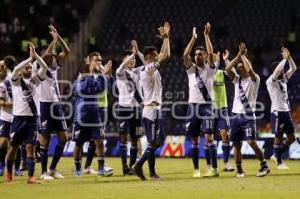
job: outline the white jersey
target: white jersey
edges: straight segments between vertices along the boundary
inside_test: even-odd
[[[39,101],[42,102],[58,102],[59,100],[58,94],[58,90],[56,92],[56,89],[58,89],[57,81],[57,71],[60,67],[57,65],[54,66],[49,66],[47,69],[45,80],[37,87],[37,92],[39,96]],[[36,74],[38,70],[35,66],[35,72]]]
[[[156,116],[156,109],[160,109],[162,102],[162,90],[161,77],[159,72],[157,68],[157,64],[159,63],[152,63],[148,64],[141,67],[140,78],[141,85],[142,89],[144,104],[145,106],[142,112],[142,116],[153,121]]]
[[[36,88],[41,82],[42,81],[38,75],[34,75],[32,78],[28,79],[24,79],[23,77],[19,77],[15,80],[11,80],[12,85],[13,101],[14,106],[13,107],[13,115],[16,116],[33,116],[33,114],[30,108],[28,101],[31,97],[32,95],[36,106],[38,103],[38,94],[37,96]],[[21,86],[21,80],[23,80],[28,88],[28,91],[23,91],[22,87]]]
[[[268,91],[271,99],[271,112],[278,111],[282,111],[286,112],[290,111],[290,109],[288,99],[287,84],[287,80],[285,76],[284,77],[282,80],[278,79],[274,81],[273,80],[273,75],[271,75],[266,82]]]
[[[256,103],[259,85],[260,83],[260,79],[258,75],[256,75],[256,82],[252,81],[250,77],[246,78],[242,78],[241,79],[239,75],[236,75],[233,81],[235,88],[234,100],[233,105],[232,112],[235,113],[240,114],[244,114],[246,113],[245,108],[242,102],[241,98],[244,96],[248,102],[253,113],[255,112],[256,107]]]
[[[140,77],[140,67],[132,70],[127,70],[121,67],[119,67],[116,72],[116,80],[119,93],[119,104],[120,106],[129,107],[139,106],[139,102],[137,100],[134,95],[135,95],[136,90],[136,88],[139,93],[141,97],[141,92],[139,83]],[[129,75],[130,81],[128,78]]]
[[[189,98],[188,102],[191,103],[198,103],[202,104],[205,103],[209,103],[212,101],[206,100],[205,99],[205,98],[200,90],[203,86],[205,86],[208,93],[207,93],[209,96],[211,100],[212,98],[213,87],[214,75],[217,69],[214,69],[210,68],[208,64],[205,64],[204,68],[202,68],[198,67],[194,62],[190,67],[190,68],[186,70],[188,76],[189,84]],[[200,85],[199,86],[197,80],[196,75],[196,71],[198,71],[199,76],[201,80],[202,80]]]
[[[155,65],[158,63],[152,63],[148,64],[141,67],[140,77],[140,81],[142,89],[143,97],[144,101],[144,105],[148,105],[155,104],[161,105],[162,101],[162,90],[161,77],[159,72]]]
[[[10,90],[12,86],[10,79],[10,77],[7,77],[2,83],[1,81],[0,88],[0,98],[7,102],[11,102],[10,103],[14,100],[11,98],[6,85],[8,85],[4,82],[7,81],[9,82],[7,83],[10,84]],[[2,106],[1,108],[0,115],[0,119],[8,122],[12,122],[13,117],[12,112],[12,108],[10,107]]]

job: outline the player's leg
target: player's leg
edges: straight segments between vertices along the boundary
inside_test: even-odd
[[[234,158],[237,170],[236,177],[244,177],[245,175],[245,174],[242,167],[242,153],[241,155],[242,142],[244,139],[244,133],[241,128],[240,126],[241,124],[241,118],[237,115],[233,114],[231,120],[230,125],[231,123],[231,136],[230,138],[233,143],[234,153]]]
[[[86,158],[85,167],[84,165],[85,171],[83,171],[87,174],[97,174],[97,172],[91,167],[92,161],[95,155],[96,145],[95,147],[95,142],[92,140],[89,141],[89,142]]]
[[[21,148],[19,145],[17,152],[16,151],[15,166],[15,176],[23,176],[23,175],[20,169],[21,161]]]
[[[81,167],[82,153],[82,147],[87,138],[91,137],[90,136],[89,132],[86,131],[86,128],[80,126],[79,124],[75,123],[73,124],[72,135],[72,139],[75,143],[74,151],[73,152],[73,156],[75,168],[75,172],[74,173],[76,177],[81,177],[82,175]]]
[[[40,178],[44,180],[51,180],[54,178],[47,173],[48,155],[48,150],[50,139],[50,133],[46,133],[46,132],[41,133],[41,131],[38,132],[40,132],[38,136],[38,137],[40,144],[40,154],[41,170],[41,174]]]
[[[118,109],[119,123],[120,145],[120,154],[122,166],[123,175],[125,175],[129,174],[130,170],[127,163],[127,144],[128,140],[129,124],[130,119],[129,117],[130,113],[128,109],[130,108],[123,107],[119,107]]]
[[[57,144],[55,148],[55,149],[52,161],[49,168],[49,174],[53,177],[57,179],[61,179],[65,178],[56,170],[57,165],[63,154],[63,152],[65,145],[67,141],[67,133],[64,131],[59,131],[57,134],[58,143]]]
[[[28,170],[28,178],[27,183],[30,184],[39,184],[39,181],[35,180],[34,176],[35,168],[35,162],[34,151],[34,147],[32,143],[26,143],[26,149],[27,155],[26,162]]]
[[[205,106],[201,106],[201,108],[200,109],[202,118],[201,121],[201,132],[205,133],[204,134],[205,142],[205,146],[207,146],[209,153],[210,160],[211,164],[211,168],[208,171],[204,176],[205,177],[215,177],[219,176],[218,170],[217,159],[217,152],[215,142],[214,143],[213,128],[214,114],[211,106]]]
[[[96,153],[98,164],[98,176],[101,176],[108,177],[112,175],[113,175],[113,173],[111,169],[105,169],[105,153],[104,140],[105,132],[104,134],[104,129],[101,127],[92,127],[92,135],[91,139],[93,139],[95,143],[96,149]]]
[[[13,143],[10,142],[7,152],[6,157],[6,167],[5,182],[7,183],[11,183],[12,181],[13,164],[15,160],[15,155],[19,146],[17,142]]]
[[[0,176],[4,176],[3,175],[5,168],[5,159],[7,152],[8,142],[9,138],[7,137],[0,137]]]
[[[200,120],[197,116],[196,112],[198,107],[196,105],[190,104],[189,105],[187,112],[186,131],[187,137],[188,135],[191,139],[191,145],[192,143],[191,150],[191,156],[193,164],[194,169],[193,176],[194,178],[200,177],[199,160],[199,146],[200,126]]]
[[[257,172],[257,177],[262,177],[267,175],[270,171],[268,167],[267,163],[265,159],[262,151],[258,146],[256,140],[256,124],[255,120],[246,120],[248,121],[244,121],[244,125],[242,127],[246,134],[248,144],[249,144],[254,151],[256,155],[260,162],[260,168],[258,174]]]
[[[227,129],[220,129],[220,133],[222,140],[222,145],[223,157],[224,167],[223,171],[227,172],[234,171],[234,167],[233,169],[229,162],[230,152],[230,141],[229,130]]]

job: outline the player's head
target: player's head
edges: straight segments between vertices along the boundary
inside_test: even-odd
[[[125,61],[128,57],[132,55],[132,51],[129,49],[127,49],[123,51],[122,56],[122,61]],[[134,67],[136,63],[135,57],[134,57],[128,62],[129,63],[125,66],[129,69],[135,68]]]
[[[30,63],[26,65],[21,71],[22,76],[27,79],[27,78],[31,78],[32,76],[32,63]]]
[[[145,62],[150,63],[159,61],[158,60],[158,52],[156,47],[152,46],[146,46],[144,49],[143,53],[144,55]]]
[[[236,72],[238,73],[240,77],[245,78],[249,76],[244,66],[243,62],[238,62],[235,68]]]
[[[196,47],[194,52],[195,54],[195,64],[199,66],[203,66],[205,63],[207,59],[207,53],[206,49],[202,46],[197,46],[199,47]]]
[[[89,54],[88,59],[89,68],[90,72],[98,72],[100,71],[100,67],[102,63],[102,58],[100,54],[101,53],[95,52],[93,52]]]
[[[8,55],[4,57],[4,66],[11,71],[13,71],[14,67],[16,63],[16,61],[15,57],[11,55]]]
[[[56,58],[57,54],[56,56],[55,52],[50,52],[46,54],[46,50],[48,49],[49,45],[44,45],[43,47],[42,45],[41,52],[41,56],[43,56],[43,59],[47,65],[47,66],[52,67],[50,66],[55,66],[56,64]]]

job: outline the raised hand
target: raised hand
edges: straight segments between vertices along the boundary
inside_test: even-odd
[[[113,74],[112,73],[112,60],[109,60],[104,67],[104,74],[109,75]]]
[[[283,58],[288,60],[289,58],[290,60],[290,53],[288,49],[284,47],[281,48],[282,52],[283,53],[281,53]]]
[[[197,39],[198,35],[197,37],[197,33],[196,30],[197,32],[196,27],[193,27],[192,33],[192,37],[196,39]]]
[[[204,35],[209,35],[211,28],[211,26],[209,22],[207,22],[204,29]]]
[[[51,31],[55,32],[56,34],[57,32],[56,28],[52,25],[50,24],[48,27],[50,30]]]
[[[169,23],[170,22],[165,22],[164,25],[164,29],[165,33],[169,36],[169,34],[171,27]]]
[[[224,61],[228,60],[230,54],[228,50],[226,49],[224,50],[226,51],[222,53],[222,57]]]
[[[220,52],[219,51],[216,53],[214,53],[214,62],[216,62],[220,63]]]
[[[131,43],[132,47],[132,51],[134,54],[135,56],[139,50],[138,51],[138,46],[136,40],[132,40]]]
[[[245,43],[241,42],[243,43],[240,43],[239,48],[239,54],[242,55],[246,55],[247,53],[247,49]]]
[[[35,47],[33,43],[29,42],[28,41],[28,45],[30,52],[30,57],[33,59],[35,56]]]

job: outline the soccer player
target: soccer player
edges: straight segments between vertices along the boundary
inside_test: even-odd
[[[258,146],[256,142],[256,121],[255,114],[257,95],[260,82],[259,76],[255,73],[251,64],[247,57],[246,58],[247,50],[246,45],[242,42],[239,46],[239,52],[235,58],[226,66],[226,70],[229,78],[231,79],[233,83],[235,88],[235,92],[232,112],[231,129],[231,139],[233,142],[235,163],[236,161],[237,172],[236,177],[243,177],[245,176],[244,172],[242,168],[242,156],[241,152],[242,142],[246,136],[248,143],[254,151],[260,162],[260,168],[256,176],[261,177],[266,176],[270,171],[266,161],[265,160],[262,151]],[[235,66],[236,73],[232,70]]]
[[[66,129],[67,129],[63,114],[62,106],[59,104],[60,100],[60,93],[57,81],[57,72],[62,66],[62,64],[70,52],[68,47],[55,28],[51,24],[49,27],[53,40],[46,50],[41,53],[45,61],[48,66],[45,80],[38,86],[37,91],[39,95],[39,114],[40,118],[39,125],[39,137],[38,135],[40,146],[41,176],[39,177],[44,180],[61,179],[65,178],[56,170],[57,164],[62,156],[64,147],[67,140]],[[48,149],[52,132],[56,134],[58,139],[58,144],[56,145],[52,161],[48,172],[47,173],[48,155]],[[62,48],[62,52],[60,52],[57,56],[54,51],[57,41]]]
[[[218,69],[214,75],[213,88],[213,99],[214,117],[215,115],[214,122],[214,133],[221,136],[222,142],[223,157],[224,167],[223,171],[228,172],[235,171],[232,167],[229,162],[230,152],[230,142],[229,133],[230,125],[228,111],[227,96],[226,92],[225,81],[228,79],[227,74],[224,70],[223,66],[220,62],[220,53],[216,53],[218,54],[214,54],[215,60],[215,65],[218,65]],[[225,64],[228,63],[229,51],[226,49],[222,56]]]
[[[98,109],[97,100],[97,94],[105,89],[105,79],[102,74],[97,74],[98,69],[100,65],[101,58],[99,53],[95,52],[89,55],[89,64],[84,67],[82,72],[79,76],[77,81],[74,84],[73,93],[75,98],[74,105],[74,114],[73,135],[73,139],[76,143],[74,150],[74,161],[76,170],[75,171],[75,176],[79,177],[82,176],[81,165],[81,152],[83,143],[87,141],[93,140],[95,144],[97,160],[98,160],[98,176],[109,176],[113,175],[113,173],[104,169],[104,130],[100,122],[100,114]]]
[[[122,169],[124,175],[133,175],[132,167],[136,161],[138,150],[138,140],[141,135],[141,115],[140,104],[142,103],[142,99],[139,88],[140,68],[134,68],[136,63],[135,58],[136,52],[137,54],[137,50],[134,46],[132,50],[127,49],[123,53],[123,58],[121,64],[116,71],[116,80],[119,93],[119,102],[118,113],[120,129],[120,154],[122,162]],[[131,139],[130,158],[130,162],[128,167],[127,160],[127,139],[129,133]]]
[[[273,63],[273,66],[276,67],[272,74],[268,79],[266,83],[269,94],[272,102],[271,107],[271,119],[272,133],[275,134],[275,137],[273,146],[275,154],[277,166],[277,169],[284,170],[290,169],[282,162],[282,154],[289,149],[289,146],[295,141],[294,128],[292,120],[290,113],[290,106],[288,98],[287,83],[296,70],[296,66],[292,58],[288,49],[283,47],[282,50],[282,54],[283,60],[279,63]],[[287,61],[289,65],[289,69],[285,72],[284,67]],[[284,134],[286,134],[286,139],[282,139]]]
[[[142,167],[146,160],[148,160],[149,172],[151,179],[156,180],[160,179],[155,170],[155,152],[158,147],[162,144],[164,140],[164,136],[162,122],[161,103],[162,105],[162,87],[161,78],[160,74],[158,70],[161,65],[169,59],[170,55],[170,47],[169,38],[170,24],[166,21],[163,26],[159,28],[160,36],[163,41],[161,49],[159,55],[155,46],[146,46],[143,53],[145,64],[141,68],[140,76],[140,80],[143,92],[144,107],[142,112],[143,122],[146,134],[148,144],[146,150],[141,157],[134,167],[134,170],[137,176],[143,180],[147,180],[146,179],[143,173]]]
[[[193,177],[197,178],[201,176],[199,168],[199,145],[198,147],[200,133],[203,133],[205,138],[205,155],[209,166],[211,162],[211,167],[208,167],[208,170],[204,177],[215,177],[219,176],[217,165],[217,154],[213,134],[213,119],[214,121],[212,102],[212,94],[214,74],[216,70],[215,68],[213,54],[213,48],[209,36],[211,27],[208,22],[205,26],[204,34],[207,52],[204,47],[195,47],[195,63],[193,63],[190,54],[197,38],[196,27],[193,28],[192,37],[184,52],[183,59],[184,57],[184,64],[189,80],[189,98],[188,117],[186,125],[187,134],[191,137],[192,143],[192,157],[194,169]]]
[[[104,89],[100,92],[97,93],[97,101],[100,120],[100,125],[103,130],[104,134],[105,133],[108,120],[108,90],[112,90],[112,86],[114,81],[114,79],[112,75],[112,62],[110,61],[109,60],[105,66],[102,65],[102,56],[97,51],[96,53],[92,53],[88,56],[87,61],[89,64],[91,60],[94,55],[98,57],[98,61],[93,63],[95,70],[96,74],[101,74],[105,79],[105,85]],[[98,172],[94,170],[91,166],[93,158],[95,154],[96,147],[94,141],[91,140],[89,143],[86,161],[84,169],[84,173],[89,174],[98,174]],[[102,154],[100,158],[103,158],[103,162],[104,160],[105,148],[103,142],[102,143],[101,150],[101,154]],[[113,169],[111,167],[104,165],[104,170],[109,173],[113,172]]]
[[[6,183],[12,183],[12,169],[15,156],[16,152],[19,147],[23,142],[26,144],[26,148],[27,156],[26,160],[28,171],[28,176],[27,183],[32,184],[40,184],[34,177],[35,164],[34,153],[34,144],[36,135],[37,127],[36,125],[37,121],[37,112],[36,103],[37,99],[36,90],[36,86],[40,84],[45,78],[47,65],[42,59],[35,51],[33,43],[29,43],[30,57],[16,66],[12,73],[11,82],[12,86],[13,104],[13,119],[11,127],[10,139],[9,148],[6,159],[6,164],[7,170],[5,178]],[[31,63],[35,58],[40,66],[41,66],[37,74],[32,76],[32,65]],[[21,76],[18,75],[21,73]]]
[[[13,116],[12,113],[12,100],[11,84],[10,80],[11,76],[11,72],[13,69],[15,65],[16,59],[12,56],[7,56],[1,61],[0,66],[0,77],[1,81],[0,88],[0,104],[1,108],[0,113],[0,176],[2,176],[4,172],[5,164],[5,158],[8,146],[10,129]],[[22,175],[19,166],[20,168],[20,156],[15,160],[19,163],[16,165],[15,163],[15,175],[17,176]],[[20,148],[18,151],[18,155],[20,155]]]

